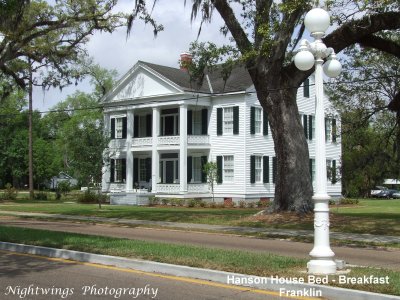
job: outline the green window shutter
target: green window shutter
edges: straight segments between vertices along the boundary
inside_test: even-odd
[[[187,159],[187,181],[188,183],[191,182],[192,178],[192,156],[188,156]]]
[[[127,117],[123,117],[122,120],[123,125],[122,132],[122,139],[126,139],[127,137]]]
[[[267,135],[269,134],[268,130],[269,132],[268,126],[269,128],[268,114],[267,112],[263,110],[263,135]]]
[[[324,122],[325,126],[325,141],[326,143],[329,139],[328,126],[330,120],[327,118],[325,118],[325,124]]]
[[[332,142],[336,142],[337,136],[337,132],[336,119],[332,119]]]
[[[152,159],[150,158],[146,158],[146,182],[150,182],[152,175]]]
[[[202,135],[207,135],[208,131],[208,109],[206,108],[204,109],[202,109]]]
[[[250,158],[250,183],[255,183],[255,156],[251,155]]]
[[[146,137],[151,137],[152,135],[152,114],[148,114],[147,116],[146,114]]]
[[[263,156],[263,183],[269,183],[269,157],[267,156]]]
[[[114,174],[115,172],[115,161],[116,160],[112,159],[110,161],[110,181],[112,184],[115,180]]]
[[[204,167],[207,162],[207,156],[203,156],[201,157],[201,161],[202,177],[202,183],[206,183],[207,181],[207,175],[205,171],[204,173]]]
[[[115,139],[115,118],[111,118],[111,139]]]
[[[188,110],[187,113],[187,133],[188,135],[192,135],[192,110]]]
[[[309,98],[310,96],[310,91],[309,87],[310,87],[309,79],[307,79],[304,81],[303,88],[303,96]]]
[[[273,177],[272,179],[273,183],[276,183],[277,171],[277,161],[276,157],[273,157],[272,162],[272,167]]]
[[[133,181],[135,186],[135,183],[139,183],[138,177],[139,173],[139,160],[138,158],[134,158],[133,161]]]
[[[308,125],[306,124],[308,124],[307,120],[308,122],[308,118],[307,115],[303,115],[303,127],[306,139],[308,138]]]
[[[336,174],[336,160],[332,160],[332,164],[331,177],[331,183],[333,184],[337,183]]]
[[[126,180],[126,159],[121,159],[121,170],[122,180]]]
[[[222,156],[218,156],[216,157],[217,161],[217,183],[222,183],[223,181],[223,158]]]
[[[313,132],[312,134],[313,126],[313,116],[311,115],[309,115],[309,120],[308,125],[309,129],[309,133],[308,137],[310,141],[311,140],[313,139]]]
[[[222,135],[223,131],[222,123],[223,113],[223,109],[221,108],[217,108],[217,135]]]
[[[255,107],[251,107],[250,114],[250,134],[255,134]]]
[[[233,109],[233,134],[239,134],[239,108],[238,106],[234,106]]]
[[[309,171],[311,179],[311,183],[313,181],[312,168],[312,159],[309,159]]]
[[[139,117],[140,116],[136,115],[134,117],[134,133],[133,137],[136,137],[136,139],[139,135]]]

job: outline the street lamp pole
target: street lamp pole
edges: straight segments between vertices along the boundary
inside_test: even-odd
[[[314,247],[310,253],[311,259],[307,264],[308,272],[314,274],[332,274],[336,273],[336,264],[334,260],[334,254],[330,247],[329,234],[329,201],[330,197],[327,193],[327,175],[325,145],[325,127],[324,104],[323,79],[323,73],[330,77],[335,77],[339,75],[341,71],[341,65],[336,56],[332,48],[327,48],[322,39],[330,24],[330,18],[328,13],[324,10],[320,8],[314,8],[305,16],[305,26],[310,32],[315,41],[311,43],[306,40],[301,41],[299,50],[294,59],[295,64],[297,68],[304,71],[311,69],[315,64],[315,120],[316,124],[315,133],[315,163],[316,167],[315,174],[315,183],[314,194],[312,198],[314,202]],[[328,61],[324,64],[325,57]]]

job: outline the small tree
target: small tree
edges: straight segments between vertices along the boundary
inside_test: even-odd
[[[208,162],[204,165],[203,170],[203,171],[206,175],[208,184],[212,194],[212,199],[214,203],[214,186],[218,179],[218,170],[216,162]]]

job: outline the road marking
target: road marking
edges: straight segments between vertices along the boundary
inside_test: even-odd
[[[49,257],[32,254],[15,252],[11,251],[0,250],[0,252],[4,253],[8,253],[13,255],[30,257],[34,258],[66,263],[71,264],[75,264],[88,266],[98,268],[104,269],[124,272],[128,273],[132,273],[154,277],[196,284],[229,289],[242,291],[254,293],[259,294],[270,295],[274,296],[281,297],[279,292],[270,291],[245,287],[214,282],[198,279],[184,277],[180,277],[172,275],[166,275],[132,269],[127,269],[119,267],[97,264],[93,263],[70,260],[66,259]],[[299,297],[285,296],[286,298],[306,300],[314,300],[320,298]]]

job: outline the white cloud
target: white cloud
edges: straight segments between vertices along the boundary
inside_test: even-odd
[[[189,0],[185,8],[182,0],[170,0],[168,1],[158,1],[153,13],[154,18],[160,23],[164,25],[164,31],[160,32],[158,36],[154,38],[151,26],[137,20],[133,25],[132,31],[128,39],[126,33],[126,27],[123,27],[111,34],[107,33],[96,33],[91,39],[87,46],[88,51],[95,61],[103,67],[110,69],[116,69],[121,77],[126,72],[139,60],[165,65],[173,67],[178,67],[179,54],[188,50],[190,43],[196,39],[200,22],[199,18],[191,24],[190,19],[191,7]],[[45,111],[64,99],[70,94],[77,90],[89,92],[92,91],[88,79],[76,86],[65,87],[60,93],[59,89],[51,89],[43,94],[41,89],[34,90],[34,108],[41,111]],[[223,22],[215,10],[212,23],[203,25],[200,41],[212,41],[218,44],[222,44],[228,41],[220,34],[219,30]],[[134,5],[134,0],[123,0],[117,5],[116,10],[130,13]]]

